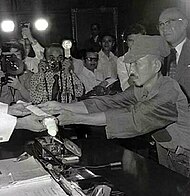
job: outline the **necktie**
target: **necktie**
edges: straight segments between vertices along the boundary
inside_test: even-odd
[[[59,76],[58,75],[54,75],[53,79],[54,77],[54,81],[52,89],[52,100],[59,101],[57,99],[59,91]]]
[[[176,72],[177,63],[176,60],[176,54],[177,52],[175,48],[173,48],[170,50],[169,61],[169,67],[168,74],[171,78],[175,78]]]

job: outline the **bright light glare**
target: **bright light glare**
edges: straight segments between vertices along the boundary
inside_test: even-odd
[[[5,32],[10,32],[14,31],[14,26],[15,28],[14,22],[11,20],[4,20],[6,21],[2,21],[1,26],[2,30]]]
[[[43,31],[47,29],[48,25],[48,24],[47,20],[43,19],[39,19],[37,20],[36,20],[35,24],[35,28],[40,31]]]

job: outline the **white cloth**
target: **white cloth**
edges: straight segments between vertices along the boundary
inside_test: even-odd
[[[176,51],[177,51],[176,56],[176,61],[178,64],[179,59],[182,49],[183,46],[187,39],[186,37],[180,44],[175,47]]]
[[[122,90],[123,91],[129,87],[130,86],[128,82],[129,76],[129,72],[128,74],[127,67],[128,67],[131,65],[124,62],[125,55],[122,56],[117,59],[117,71],[118,77],[120,81],[120,83]]]
[[[116,56],[111,52],[110,51],[110,56],[108,57],[102,50],[98,53],[99,55],[99,57],[97,69],[98,77],[101,76],[101,77],[97,79],[101,81],[102,81],[106,79],[107,78],[115,78],[116,80],[117,76],[117,56]]]
[[[0,142],[4,142],[8,141],[16,125],[17,119],[17,118],[8,114],[7,115],[8,109],[8,105],[0,102]]]
[[[94,73],[86,68],[83,64],[83,61],[78,59],[73,58],[73,61],[74,71],[77,76],[83,84],[85,88],[85,93],[86,93],[93,89],[93,87],[97,86],[101,81],[98,81],[97,78],[96,72],[97,73],[96,69]]]

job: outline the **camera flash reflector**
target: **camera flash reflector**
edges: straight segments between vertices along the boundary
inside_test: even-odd
[[[4,20],[3,22],[2,20],[1,27],[4,32],[10,32],[14,31],[15,25],[13,21],[11,20]]]
[[[40,31],[43,31],[47,29],[48,27],[48,23],[46,19],[41,18],[41,19],[36,20],[35,24],[35,28]]]
[[[68,58],[71,56],[70,51],[70,50],[72,46],[72,42],[69,40],[65,40],[62,42],[62,46],[64,49],[65,53],[65,57]]]

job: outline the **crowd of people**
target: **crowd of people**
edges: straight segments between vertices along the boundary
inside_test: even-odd
[[[2,103],[0,106],[0,121],[3,121],[3,126],[0,127],[0,141],[6,141],[10,136],[14,128],[18,129],[22,128],[38,132],[44,131],[44,127],[41,122],[42,118],[32,114],[25,108],[25,104],[14,104],[19,100],[35,104],[44,111],[52,115],[56,115],[58,126],[73,125],[83,125],[104,126],[107,138],[111,139],[116,138],[132,138],[150,133],[156,144],[159,163],[173,170],[189,177],[190,161],[189,153],[190,151],[190,114],[189,110],[190,92],[190,59],[189,55],[190,47],[190,42],[187,36],[187,31],[188,21],[185,15],[177,8],[172,7],[164,10],[160,15],[157,27],[159,31],[160,35],[148,35],[143,25],[139,24],[132,25],[127,31],[126,40],[128,47],[127,52],[118,58],[114,53],[116,40],[110,33],[100,34],[100,26],[96,23],[91,25],[92,36],[86,42],[86,46],[83,57],[80,60],[73,57],[66,58],[61,43],[53,43],[49,46],[44,48],[33,37],[29,28],[22,28],[23,40],[14,41],[10,41],[11,45],[9,53],[2,51],[2,56],[8,59],[7,55],[11,55],[12,60],[18,68],[19,73],[15,75],[8,71],[1,70],[1,89],[0,100]],[[31,49],[35,52],[35,57],[30,57],[29,53]],[[3,137],[4,129],[9,130],[9,134]],[[118,88],[112,91],[115,83],[119,83]],[[5,123],[9,121],[13,123]]]

